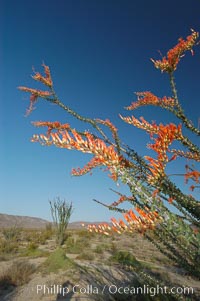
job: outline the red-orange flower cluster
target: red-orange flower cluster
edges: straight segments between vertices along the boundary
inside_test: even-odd
[[[36,89],[34,89],[26,87],[21,86],[17,88],[22,91],[31,93],[30,100],[30,104],[27,110],[26,115],[28,115],[32,112],[34,108],[34,104],[35,104],[38,98],[38,97],[45,98],[49,97],[53,94],[52,93],[48,91],[44,91]]]
[[[148,208],[145,208],[145,210],[139,209],[141,208],[136,207],[135,209],[138,215],[137,215],[132,211],[134,210],[129,210],[127,213],[123,214],[125,221],[126,219],[126,224],[121,218],[118,222],[115,218],[111,218],[111,225],[105,223],[97,225],[92,224],[88,226],[88,231],[90,232],[94,232],[103,234],[108,235],[115,233],[121,234],[125,232],[132,232],[137,231],[143,234],[146,230],[150,229],[154,229],[157,224],[161,221],[161,218],[159,217],[157,212],[150,212]]]
[[[72,170],[73,175],[81,175],[89,172],[93,168],[103,165],[103,166],[107,166],[114,180],[116,180],[116,167],[124,166],[127,160],[120,155],[119,156],[112,145],[108,146],[100,139],[94,138],[90,133],[86,132],[84,134],[84,138],[75,130],[70,128],[68,124],[61,125],[61,124],[57,122],[52,123],[48,122],[36,122],[35,125],[38,126],[48,126],[48,130],[47,135],[39,134],[41,135],[34,135],[31,142],[39,142],[43,145],[54,145],[61,148],[72,149],[78,150],[84,153],[90,153],[94,155],[94,158],[82,169]],[[52,132],[52,129],[57,129],[57,132]],[[69,130],[72,134],[70,136]]]
[[[26,115],[29,115],[33,110],[34,109],[34,105],[39,97],[43,98],[47,98],[51,96],[52,96],[52,92],[48,91],[43,91],[26,87],[21,86],[17,88],[22,91],[31,93],[30,100],[30,104],[27,110]],[[43,76],[38,72],[36,72],[34,76],[32,76],[33,79],[37,81],[39,81],[48,87],[48,88],[52,88],[53,83],[52,82],[50,71],[49,67],[44,64],[42,65],[44,68],[45,76]]]
[[[71,173],[75,176],[79,176],[84,175],[90,172],[91,172],[91,170],[102,165],[105,165],[103,161],[96,157],[94,157],[82,168],[73,168]],[[113,170],[113,173],[111,172],[113,178],[113,179],[117,179],[116,173]],[[110,170],[111,171],[111,167]]]
[[[113,134],[117,132],[117,128],[115,127],[109,119],[103,120],[99,119],[95,119],[96,121],[97,122],[102,124],[110,128],[110,129]]]
[[[155,67],[159,69],[163,72],[171,73],[176,70],[177,66],[178,62],[179,64],[180,59],[186,51],[190,50],[193,53],[192,49],[195,44],[197,44],[197,40],[199,36],[199,33],[193,30],[190,30],[193,32],[185,40],[181,38],[178,40],[178,44],[167,52],[167,56],[162,58],[162,60],[155,60],[151,59],[154,64]]]
[[[171,196],[170,198],[169,196],[168,201],[170,204],[173,203],[173,199],[174,200]]]
[[[170,152],[169,147],[174,140],[182,140],[183,138],[181,124],[177,126],[172,123],[165,125],[161,123],[158,125],[154,123],[149,124],[142,116],[139,120],[133,116],[129,117],[124,117],[120,116],[124,121],[137,127],[146,130],[150,135],[150,137],[154,140],[154,144],[150,144],[147,146],[157,153],[157,159],[154,159],[148,156],[144,156],[150,163],[149,169],[151,173],[148,177],[149,183],[153,184],[157,183],[158,180],[163,178],[165,174],[166,163],[175,159],[176,159],[176,153],[169,159],[166,152]],[[152,137],[157,134],[156,138]]]
[[[37,122],[32,122],[33,125],[37,127],[42,127],[47,126],[48,128],[47,133],[48,137],[49,135],[52,131],[53,130],[57,130],[58,132],[62,130],[69,129],[70,129],[70,125],[66,123],[67,124],[61,124],[60,122],[56,121],[57,122],[41,121],[35,121]]]
[[[191,171],[188,172],[184,175],[185,179],[185,183],[188,183],[188,180],[191,179],[197,183],[200,183],[200,172],[196,170]]]
[[[121,117],[123,116],[119,115],[122,120],[129,124],[131,124],[141,129],[143,129],[152,134],[153,132],[154,134],[158,133],[159,129],[159,126],[158,126],[154,123],[151,124],[148,122],[142,117],[140,117],[141,122],[136,118],[134,116],[128,117],[130,116],[126,117]]]
[[[125,195],[121,195],[119,199],[111,204],[110,205],[110,206],[115,207],[116,207],[122,203],[126,201],[134,201],[135,199],[135,197],[131,196],[129,197]]]
[[[166,164],[170,161],[176,159],[176,155],[169,159],[167,155],[168,150],[169,152],[169,147],[175,139],[176,140],[180,140],[183,138],[182,134],[181,125],[177,126],[171,123],[167,125],[160,124],[159,126],[159,130],[156,138],[151,138],[154,140],[154,144],[149,144],[148,147],[155,151],[157,154],[157,160],[152,158],[148,156],[144,157],[150,162],[150,166],[149,168],[152,174],[148,176],[148,179],[149,183],[154,184],[164,177]]]
[[[175,124],[171,123],[166,125],[160,124],[159,126],[159,130],[157,134],[157,138],[153,138],[154,142],[154,144],[149,144],[148,147],[158,153],[158,160],[161,162],[167,163],[169,160],[167,155],[166,154],[170,145],[171,145],[174,140],[179,140],[183,139],[181,127],[181,125],[180,123],[177,127]]]
[[[31,77],[34,79],[34,80],[42,82],[43,84],[49,87],[52,87],[53,84],[50,71],[49,67],[44,64],[43,64],[45,76],[42,76],[39,72],[35,72],[35,75]]]
[[[172,149],[171,148],[170,152],[177,156],[184,157],[188,159],[190,159],[194,160],[198,162],[200,162],[200,155],[196,152],[185,152],[180,150]]]
[[[144,130],[149,133],[151,138],[154,140],[154,144],[150,144],[147,146],[157,153],[157,159],[154,159],[148,156],[144,156],[150,163],[149,169],[151,173],[148,177],[149,183],[154,184],[158,182],[158,180],[163,178],[165,174],[165,169],[167,162],[171,161],[176,159],[176,153],[169,159],[166,152],[170,152],[169,147],[174,140],[182,140],[183,138],[181,127],[181,123],[177,126],[172,123],[165,125],[161,123],[158,125],[154,123],[148,123],[142,116],[139,120],[133,116],[129,117],[124,117],[120,116],[124,121],[137,127]],[[156,138],[152,137],[157,134]]]
[[[150,105],[159,106],[164,108],[173,107],[174,107],[175,103],[174,98],[165,96],[162,98],[160,98],[156,96],[152,93],[148,91],[144,92],[140,92],[134,93],[138,96],[138,100],[135,102],[131,102],[133,103],[129,106],[125,108],[128,110],[133,110],[141,106]]]
[[[143,157],[150,162],[149,167],[149,171],[152,173],[148,175],[148,181],[150,184],[154,184],[158,183],[159,180],[163,179],[163,178],[165,175],[165,165],[161,162],[151,157],[147,156]]]

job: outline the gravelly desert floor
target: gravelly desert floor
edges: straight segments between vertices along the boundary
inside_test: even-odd
[[[14,285],[11,283],[4,284],[0,283],[1,287],[0,298],[1,301],[41,301],[85,300],[97,300],[101,301],[112,300],[148,300],[143,298],[142,295],[130,295],[126,294],[122,297],[119,293],[115,292],[116,289],[136,286],[137,280],[137,273],[134,266],[130,267],[113,261],[112,256],[117,250],[129,252],[135,256],[136,260],[144,266],[143,271],[149,273],[153,277],[155,276],[163,282],[173,286],[192,287],[196,295],[200,296],[200,284],[198,280],[193,279],[184,273],[184,271],[171,264],[151,243],[147,241],[141,236],[137,235],[133,238],[125,235],[123,236],[105,237],[94,235],[90,237],[88,234],[84,236],[82,232],[71,230],[70,238],[63,247],[65,254],[72,264],[72,265],[51,271],[48,271],[48,265],[44,266],[48,257],[56,251],[55,239],[49,239],[44,243],[38,246],[37,249],[49,253],[44,256],[38,255],[33,252],[25,256],[19,251],[14,254],[0,256],[0,276],[5,275],[14,262],[21,261],[31,263],[34,267],[34,271],[23,285]],[[184,294],[182,300],[199,300],[193,295],[188,299]],[[80,240],[82,245],[76,248]],[[155,298],[151,300],[162,300]]]

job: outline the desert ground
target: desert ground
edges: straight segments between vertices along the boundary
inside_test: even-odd
[[[47,225],[44,229],[25,229],[13,227],[0,230],[0,301],[34,301],[91,300],[160,300],[200,300],[200,284],[197,279],[193,279],[156,249],[143,235],[136,233],[107,236],[89,232],[85,229],[67,229],[66,240],[62,246],[57,247],[55,233],[51,226]],[[169,290],[173,287],[179,288],[179,292],[176,297],[171,293],[169,297]],[[180,292],[185,287],[193,288],[193,291],[181,293]],[[167,291],[162,292],[161,288],[166,287]]]

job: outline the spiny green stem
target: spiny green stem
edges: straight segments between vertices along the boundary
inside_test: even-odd
[[[89,118],[84,117],[79,114],[67,106],[62,103],[57,96],[52,87],[51,91],[53,96],[53,98],[51,98],[45,97],[46,100],[55,104],[56,104],[73,116],[77,119],[86,123],[88,123],[92,125],[102,136],[104,139],[104,141],[110,144],[115,146],[119,155],[120,155],[122,149],[120,145],[120,141],[119,136],[115,132],[114,139],[116,144],[113,144],[107,136],[103,131],[97,124],[98,122],[93,120]],[[125,149],[122,150],[125,151]]]
[[[116,211],[121,213],[125,213],[129,210],[122,209],[112,206],[106,204],[95,199],[93,199],[93,201],[109,209],[109,210]]]
[[[188,137],[182,136],[184,137],[180,140],[183,145],[187,147],[190,151],[198,154],[199,156],[200,154],[200,149],[187,138]]]
[[[189,129],[193,132],[197,134],[199,137],[200,133],[200,130],[193,126],[193,125],[189,119],[185,116],[184,111],[181,106],[179,101],[178,98],[175,82],[174,78],[173,73],[169,73],[171,89],[172,89],[173,96],[175,100],[177,109],[178,110],[174,112],[177,117],[182,120],[183,124]]]
[[[173,183],[168,179],[166,179],[164,183],[163,181],[161,188],[163,193],[168,193],[170,190],[170,194],[176,201],[178,203],[190,213],[195,218],[198,220],[200,220],[200,205],[198,201],[197,201],[193,198],[182,193],[182,191]]]

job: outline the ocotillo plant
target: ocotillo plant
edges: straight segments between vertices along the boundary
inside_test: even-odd
[[[112,226],[107,225],[93,226],[88,227],[90,231],[94,230],[107,235],[114,231],[120,233],[138,231],[158,247],[158,249],[193,276],[200,277],[200,267],[197,263],[200,250],[200,234],[199,230],[200,210],[200,205],[197,199],[192,195],[194,190],[198,189],[200,172],[194,168],[192,163],[200,161],[200,148],[192,142],[190,135],[185,136],[185,129],[190,130],[191,134],[199,136],[200,131],[186,116],[179,100],[176,88],[174,74],[180,60],[188,50],[193,54],[193,49],[198,43],[199,33],[193,30],[185,40],[181,38],[175,46],[160,60],[152,60],[155,67],[168,74],[172,92],[171,96],[159,97],[148,91],[135,93],[138,99],[126,108],[129,112],[143,106],[157,106],[175,115],[179,121],[177,125],[170,122],[166,124],[149,122],[142,118],[138,119],[132,115],[127,117],[119,116],[123,121],[149,133],[152,143],[147,146],[156,153],[156,158],[148,156],[141,157],[134,149],[134,145],[130,147],[121,142],[117,129],[109,119],[104,120],[85,117],[74,111],[59,99],[54,90],[53,83],[49,67],[43,64],[45,75],[37,72],[33,75],[33,79],[45,85],[46,91],[25,87],[19,87],[20,90],[30,93],[30,105],[26,114],[30,114],[36,102],[41,98],[60,107],[75,118],[89,125],[94,129],[94,134],[88,131],[82,132],[74,129],[68,124],[57,122],[40,121],[32,123],[38,127],[47,127],[47,134],[33,135],[32,142],[38,142],[43,145],[53,145],[57,147],[89,153],[93,155],[92,159],[82,168],[72,170],[73,176],[81,176],[100,166],[105,166],[109,172],[109,176],[115,181],[119,180],[126,184],[130,191],[130,195],[124,195],[116,191],[120,199],[109,205],[96,201],[112,210],[121,212],[126,221],[112,219]],[[187,194],[179,187],[175,183],[167,173],[166,168],[171,161],[177,160],[186,159],[190,162],[187,166],[184,174],[185,182],[194,181],[194,184],[190,186],[191,193]],[[127,201],[130,205],[130,210],[118,208]],[[172,147],[173,143],[181,145],[178,149]],[[109,129],[112,136],[107,134]]]
[[[49,201],[51,209],[51,213],[54,223],[56,230],[56,241],[59,247],[60,246],[64,243],[64,242],[66,238],[66,232],[73,209],[72,203],[68,204],[65,200],[61,200],[59,197],[51,201]]]

